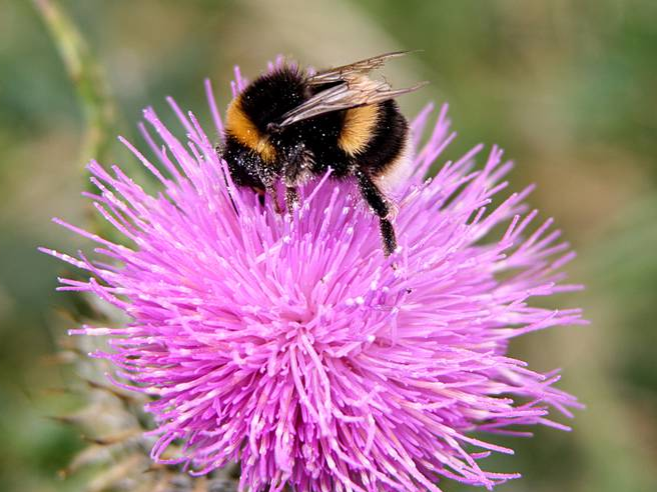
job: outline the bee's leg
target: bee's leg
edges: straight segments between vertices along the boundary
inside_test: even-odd
[[[265,190],[261,188],[253,187],[252,186],[252,190],[257,194],[258,201],[261,207],[265,207],[266,194]]]
[[[294,204],[299,202],[299,195],[296,187],[292,186],[287,186],[285,195],[286,209],[288,214],[292,214]]]
[[[283,167],[283,173],[286,186],[286,192],[285,197],[287,213],[292,214],[294,204],[299,202],[299,196],[296,185],[303,180],[303,176],[307,174],[310,170],[314,161],[313,153],[302,144],[298,144],[287,152],[287,159]]]
[[[282,210],[278,199],[278,195],[275,183],[270,184],[272,185],[266,186],[266,190],[267,194],[271,197],[272,200],[274,205],[274,209],[277,214],[282,214]]]
[[[388,256],[394,252],[397,247],[396,237],[394,228],[388,217],[390,213],[390,205],[383,194],[369,176],[361,171],[357,171],[356,175],[358,182],[359,188],[364,199],[380,219],[380,232],[385,256]]]

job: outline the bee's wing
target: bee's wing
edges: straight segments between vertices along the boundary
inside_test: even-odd
[[[312,85],[319,85],[323,84],[343,81],[347,77],[354,74],[364,74],[383,66],[388,59],[404,56],[412,51],[396,51],[361,60],[350,64],[321,71],[309,77],[308,82]]]
[[[386,82],[373,80],[363,77],[355,76],[349,76],[342,80],[343,83],[320,92],[292,110],[283,115],[282,121],[278,126],[283,127],[330,112],[379,103],[416,90],[425,85],[425,81],[408,88],[394,89]]]

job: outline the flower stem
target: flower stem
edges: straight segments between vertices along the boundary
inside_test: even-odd
[[[34,0],[34,4],[49,30],[64,62],[69,76],[74,85],[79,98],[84,115],[86,129],[81,154],[82,161],[85,165],[91,158],[95,158],[102,162],[107,155],[110,146],[112,131],[115,124],[116,112],[114,104],[110,95],[109,86],[104,73],[74,22],[55,0]]]

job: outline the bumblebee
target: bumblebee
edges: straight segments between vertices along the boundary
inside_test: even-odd
[[[315,73],[290,65],[284,65],[257,78],[232,100],[227,109],[224,144],[219,153],[227,163],[232,180],[238,185],[252,188],[261,194],[263,204],[266,194],[272,199],[276,212],[283,212],[277,194],[279,181],[285,184],[285,202],[288,213],[299,199],[297,188],[312,177],[323,175],[331,168],[333,178],[355,177],[363,198],[379,219],[384,254],[388,256],[396,249],[397,241],[391,218],[392,203],[386,196],[387,183],[410,163],[408,122],[399,110],[395,97],[417,90],[423,83],[409,88],[393,89],[387,82],[370,79],[369,72],[381,67],[389,59],[403,55],[408,52],[393,52]]]

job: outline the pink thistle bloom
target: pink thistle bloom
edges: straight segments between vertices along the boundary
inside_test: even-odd
[[[164,192],[150,195],[114,165],[109,171],[94,161],[88,166],[99,194],[90,196],[98,212],[127,239],[123,246],[59,220],[54,221],[97,243],[96,259],[43,250],[89,273],[88,281],[62,279],[60,290],[90,292],[125,312],[131,322],[119,327],[83,327],[70,333],[108,336],[110,351],[91,354],[114,362],[114,384],[154,396],[146,409],[156,421],[152,459],[161,463],[182,463],[192,474],[206,474],[231,462],[241,462],[241,490],[348,491],[438,491],[442,477],[488,488],[520,475],[486,472],[478,462],[492,452],[513,453],[510,449],[472,437],[473,432],[524,435],[516,426],[544,425],[568,429],[548,419],[550,407],[571,418],[570,408],[579,406],[575,398],[555,388],[557,372],[542,374],[506,354],[511,338],[553,326],[583,324],[580,310],[531,307],[529,300],[580,288],[564,283],[560,268],[574,256],[549,220],[535,227],[537,212],[524,210],[523,202],[531,189],[508,195],[497,208],[490,209],[491,199],[508,185],[502,179],[511,167],[495,146],[477,171],[473,160],[482,149],[480,145],[455,162],[445,163],[433,179],[424,176],[453,138],[444,106],[425,145],[418,145],[431,109],[424,110],[411,125],[416,152],[413,175],[396,189],[398,251],[387,259],[381,250],[377,219],[366,207],[353,183],[322,178],[302,188],[300,204],[289,217],[276,214],[270,201],[263,207],[250,189],[236,189],[214,148],[222,125],[209,82],[206,86],[215,125],[208,137],[192,113],[184,114],[171,98],[169,102],[187,133],[186,141],[178,140],[150,108],[143,114],[162,142],[158,144],[143,124],[142,133],[160,161],[157,167],[125,140],[127,146],[161,183]],[[500,238],[489,239],[492,230],[506,224]],[[234,90],[244,87],[239,75]]]

